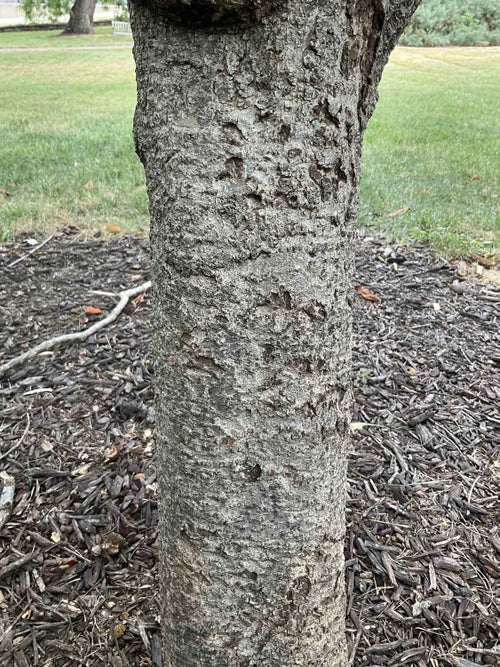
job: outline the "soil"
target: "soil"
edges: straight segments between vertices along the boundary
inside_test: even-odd
[[[353,361],[356,390],[346,544],[347,620],[351,667],[400,666],[499,665],[500,448],[498,286],[462,281],[456,264],[440,259],[423,247],[390,247],[382,240],[364,237],[357,250],[357,289],[353,289],[356,338]],[[156,600],[157,578],[157,494],[153,442],[154,417],[149,350],[148,293],[131,301],[118,320],[83,343],[58,348],[12,370],[0,380],[0,665],[7,667],[98,667],[159,667],[161,662]],[[105,315],[115,304],[113,297],[91,294],[92,290],[117,292],[148,280],[148,243],[140,237],[84,238],[68,229],[14,266],[8,266],[31,250],[25,242],[0,245],[0,364],[46,338],[87,327]]]

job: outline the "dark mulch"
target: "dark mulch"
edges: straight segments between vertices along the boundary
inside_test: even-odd
[[[383,299],[379,304],[356,295],[354,369],[357,393],[355,446],[351,457],[347,544],[348,627],[352,666],[403,665],[466,667],[499,663],[500,442],[498,316],[499,290],[490,285],[455,283],[457,268],[421,249],[395,248],[394,252],[372,238],[359,244],[357,281]],[[86,342],[51,352],[11,372],[0,384],[0,492],[15,481],[14,504],[0,531],[0,666],[87,667],[160,666],[156,605],[156,484],[152,456],[153,411],[148,358],[148,296],[131,303],[119,320]],[[114,299],[89,294],[90,290],[120,291],[148,279],[147,244],[139,238],[122,237],[111,243],[59,234],[42,249],[10,269],[6,266],[29,248],[19,243],[0,247],[0,364],[41,339],[86,326],[101,315],[84,315],[84,306],[96,306],[108,312]]]

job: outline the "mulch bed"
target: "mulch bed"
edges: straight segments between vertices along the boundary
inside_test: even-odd
[[[457,267],[420,248],[389,248],[377,239],[366,238],[358,245],[357,282],[382,300],[368,301],[358,292],[355,299],[354,377],[357,388],[346,547],[347,619],[352,666],[401,665],[468,667],[499,664],[500,445],[498,314],[500,291],[492,285],[457,282]],[[116,322],[85,342],[52,351],[10,372],[0,383],[0,494],[15,481],[13,505],[0,510],[0,666],[93,667],[158,667],[161,663],[155,592],[157,588],[157,491],[152,444],[154,422],[148,353],[148,297],[134,300]],[[61,232],[41,249],[9,269],[7,265],[30,249],[23,243],[0,246],[0,364],[42,339],[82,328],[103,315],[84,314],[86,305],[109,311],[115,300],[90,294],[91,289],[116,292],[148,280],[148,247],[141,238],[123,236],[110,242]]]

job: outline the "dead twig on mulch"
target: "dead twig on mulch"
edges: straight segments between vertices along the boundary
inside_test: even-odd
[[[54,239],[55,234],[52,234],[44,240],[33,248],[27,253],[18,258],[7,265],[7,268],[12,268],[32,255],[38,251],[48,243],[53,237]]]
[[[34,554],[32,553],[30,554],[22,555],[21,557],[12,562],[11,562],[4,566],[0,567],[0,580],[1,580],[8,575],[11,574],[26,564],[30,562],[34,558]]]
[[[24,431],[17,443],[14,444],[9,450],[4,453],[0,454],[0,461],[5,458],[6,458],[14,452],[21,445],[29,431],[30,425],[30,418],[28,413],[26,416],[26,426]]]
[[[98,331],[115,321],[124,309],[131,298],[148,290],[152,283],[148,281],[139,286],[119,292],[115,296],[119,297],[119,301],[109,315],[82,331],[59,335],[43,342],[3,364],[0,367],[0,377],[4,375],[9,370],[35,357],[39,354],[50,350],[65,343],[80,342],[85,340]],[[112,295],[110,292],[105,295]]]

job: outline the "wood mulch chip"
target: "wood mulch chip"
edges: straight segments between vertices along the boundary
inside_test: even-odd
[[[350,461],[346,551],[347,620],[351,667],[415,665],[421,667],[499,665],[500,447],[498,313],[500,291],[495,286],[461,281],[455,265],[437,258],[424,248],[391,247],[368,236],[358,243],[357,290],[353,289],[355,330],[354,369],[356,396],[354,445]],[[56,349],[14,369],[0,381],[0,666],[17,667],[153,667],[161,666],[157,606],[157,492],[152,439],[155,418],[151,390],[147,294],[130,302],[118,320],[85,342]],[[107,314],[116,300],[90,292],[94,290],[117,292],[148,280],[148,245],[140,238],[124,236],[110,241],[82,239],[68,230],[8,269],[11,263],[31,250],[24,242],[0,245],[0,364],[46,338],[85,327]]]

